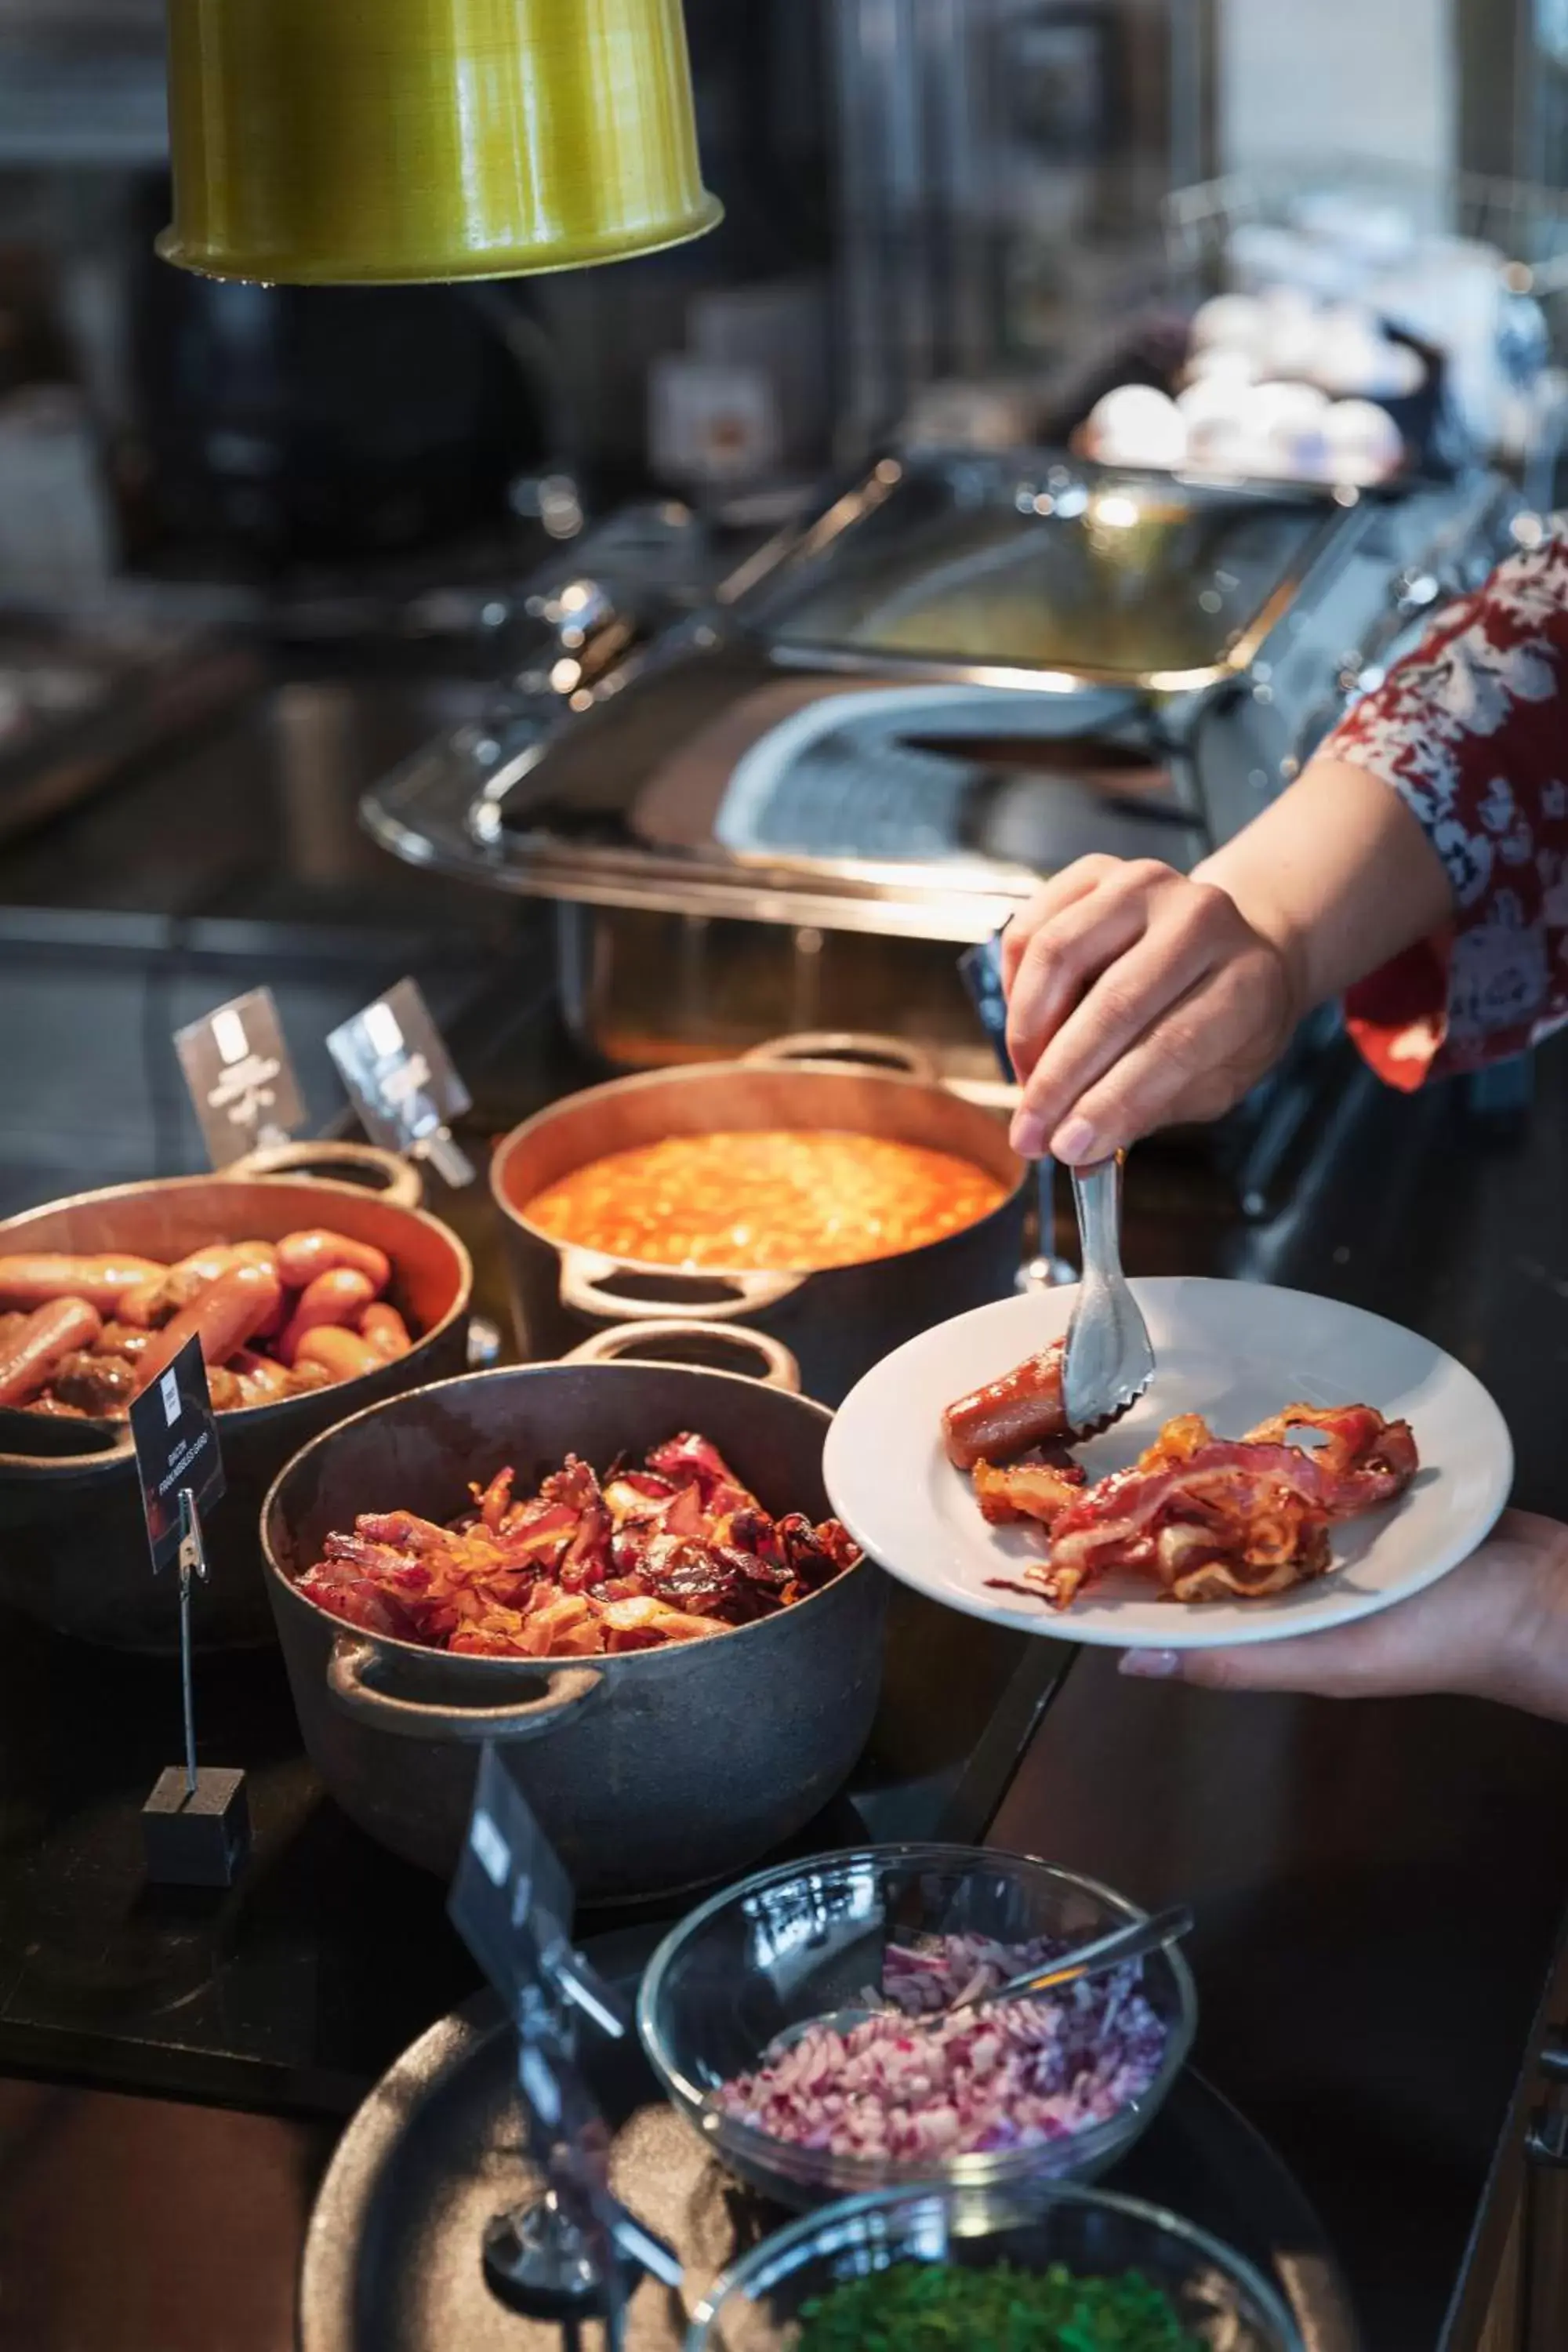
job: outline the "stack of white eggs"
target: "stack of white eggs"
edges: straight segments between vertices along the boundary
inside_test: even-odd
[[[1368,487],[1397,472],[1405,458],[1404,436],[1382,401],[1415,394],[1426,377],[1425,362],[1409,345],[1390,341],[1371,312],[1349,302],[1321,307],[1297,289],[1282,289],[1261,296],[1231,294],[1215,297],[1196,313],[1184,384],[1174,398],[1143,384],[1118,386],[1097,404],[1084,432],[1089,453],[1106,464]]]

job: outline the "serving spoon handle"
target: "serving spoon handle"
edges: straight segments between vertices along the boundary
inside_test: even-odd
[[[1176,1906],[1115,1930],[1046,1966],[1025,1973],[991,1990],[977,1993],[937,2014],[952,2015],[972,2008],[986,2007],[1054,1990],[1086,1977],[1100,1974],[1174,1944],[1190,1933],[1194,1921],[1189,1906]]]
[[[1176,1943],[1191,1931],[1194,1920],[1188,1906],[1177,1906],[1121,1927],[1057,1960],[942,2010],[922,2013],[910,2022],[934,2023],[942,2018],[1047,1991],[1087,1977],[1100,1974]],[[766,2053],[775,2059],[813,2032],[826,2031],[846,2034],[873,2017],[899,2013],[859,2007],[849,2007],[795,2023],[775,2036]]]

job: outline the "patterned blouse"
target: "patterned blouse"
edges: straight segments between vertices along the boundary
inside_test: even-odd
[[[1382,1077],[1399,1089],[1523,1052],[1568,1019],[1568,539],[1552,541],[1505,562],[1484,588],[1447,608],[1415,651],[1348,715],[1324,749],[1388,782],[1418,821],[1445,865],[1457,902],[1451,925],[1356,986],[1346,1001],[1347,1025],[1363,1055]]]

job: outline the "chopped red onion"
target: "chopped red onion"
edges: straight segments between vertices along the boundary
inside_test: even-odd
[[[1141,1963],[1067,1986],[1058,1992],[947,2018],[936,2012],[1062,1955],[1070,1945],[1044,1938],[1012,1947],[973,1935],[932,1937],[912,1947],[888,1947],[882,1991],[890,2007],[844,2033],[815,2028],[753,2074],[727,2083],[714,2095],[723,2113],[773,2137],[836,2155],[899,2164],[977,2152],[1043,2146],[1107,2122],[1149,2090],[1163,2062],[1169,2030],[1140,1990]]]

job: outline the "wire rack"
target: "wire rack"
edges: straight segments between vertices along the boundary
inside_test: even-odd
[[[1501,255],[1510,291],[1532,294],[1544,304],[1568,294],[1568,190],[1473,173],[1432,173],[1378,159],[1322,153],[1224,175],[1173,191],[1163,200],[1162,214],[1168,259],[1173,269],[1206,279],[1222,270],[1230,234],[1244,223],[1289,226],[1301,199],[1323,192],[1399,207],[1418,235],[1455,236],[1493,246]]]
[[[1449,237],[1496,251],[1504,301],[1500,307],[1499,331],[1510,344],[1504,368],[1518,392],[1506,437],[1478,455],[1504,463],[1520,477],[1529,503],[1542,512],[1561,504],[1563,458],[1568,448],[1568,189],[1470,173],[1436,173],[1382,159],[1330,152],[1241,170],[1173,191],[1162,202],[1162,219],[1169,290],[1178,299],[1194,303],[1226,285],[1232,234],[1245,225],[1295,227],[1302,200],[1329,194],[1359,205],[1396,209],[1419,240]]]

